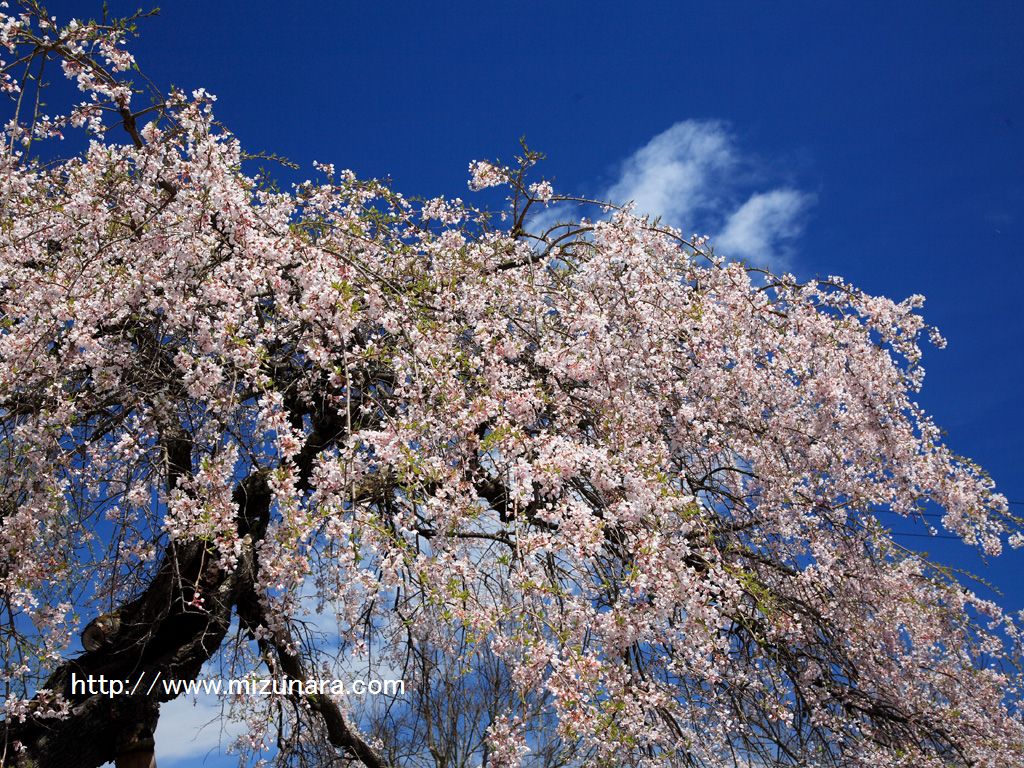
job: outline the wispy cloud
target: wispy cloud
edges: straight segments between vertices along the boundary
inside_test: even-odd
[[[657,135],[623,162],[618,178],[606,191],[603,197],[617,203],[634,202],[638,214],[661,218],[670,223],[689,221],[699,210],[714,206],[718,188],[727,180],[729,171],[737,165],[737,159],[732,142],[723,125],[716,122],[683,121]]]
[[[770,173],[770,168],[759,174],[749,172],[755,164],[752,157],[742,151],[725,124],[718,121],[687,120],[675,124],[652,139],[623,162],[616,179],[599,197],[620,204],[634,202],[636,213],[656,217],[686,232],[710,233],[717,253],[732,258],[739,258],[772,268],[785,267],[794,240],[802,233],[803,222],[815,196],[789,187],[782,187],[761,191],[751,188],[753,179]]]
[[[161,766],[167,763],[168,768],[200,764],[208,766],[237,765],[237,757],[231,758],[225,757],[225,749],[242,731],[244,726],[224,717],[219,699],[212,695],[204,694],[197,697],[184,696],[162,705],[155,738],[157,757]]]
[[[807,209],[813,201],[813,196],[790,188],[782,188],[763,193],[756,193],[728,216],[723,227],[713,242],[717,250],[726,255],[737,255],[756,263],[768,266],[776,266],[787,260],[788,246],[802,231],[802,220]]]

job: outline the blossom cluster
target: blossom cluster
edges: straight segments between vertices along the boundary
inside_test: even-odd
[[[126,600],[147,584],[155,552],[174,542],[205,541],[217,572],[231,572],[251,550],[267,623],[252,632],[257,639],[292,638],[295,624],[330,607],[341,654],[381,653],[395,665],[432,653],[490,670],[502,708],[477,721],[495,765],[519,765],[544,748],[542,733],[588,764],[751,764],[884,766],[1015,765],[1024,754],[1018,627],[1010,617],[892,538],[887,522],[941,509],[943,528],[993,556],[1017,529],[990,477],[944,444],[940,429],[913,399],[922,382],[920,296],[899,302],[867,294],[837,277],[806,283],[719,260],[703,238],[686,240],[624,212],[585,222],[557,244],[499,228],[459,199],[434,198],[417,205],[383,184],[320,165],[323,178],[282,191],[245,171],[241,143],[216,123],[209,93],[173,93],[151,122],[118,142],[102,115],[132,108],[133,90],[117,75],[132,66],[119,31],[78,24],[30,33],[23,18],[0,15],[0,43],[13,51],[44,34],[58,35],[67,75],[90,99],[44,125],[37,139],[82,124],[94,134],[83,152],[59,164],[37,161],[24,147],[34,128],[13,119],[0,137],[0,595],[0,637],[23,650],[0,661],[8,718],[61,707],[37,696],[37,682],[68,653],[81,616],[101,604]],[[509,184],[533,202],[553,201],[550,183],[523,183],[510,169],[475,161],[470,189]],[[240,520],[240,500],[255,477],[272,499],[264,521]],[[250,749],[266,743],[268,717],[248,709]],[[185,593],[200,612],[209,599],[198,579]],[[415,683],[425,692],[448,667],[439,662]],[[304,648],[323,664],[330,650]]]

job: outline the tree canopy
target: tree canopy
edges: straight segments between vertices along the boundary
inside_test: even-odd
[[[212,95],[155,90],[124,47],[136,19],[56,23],[30,1],[0,15],[3,83],[14,110],[0,137],[0,671],[5,698],[0,753],[3,765],[94,766],[150,746],[165,688],[107,696],[72,690],[71,676],[192,680],[212,664],[229,674],[305,679],[364,667],[402,676],[406,692],[367,703],[295,691],[269,697],[225,698],[226,715],[247,723],[237,748],[283,765],[448,766],[1012,766],[1024,761],[1019,626],[940,565],[895,543],[882,514],[916,519],[936,508],[946,529],[991,555],[1021,538],[1006,502],[980,467],[952,452],[914,398],[922,382],[921,335],[943,341],[920,317],[921,296],[898,302],[864,293],[838,277],[804,282],[717,257],[708,242],[613,206],[593,205],[585,217],[536,172],[539,155],[525,147],[515,163],[473,162],[469,187],[506,189],[507,208],[489,213],[457,199],[409,197],[324,163],[313,180],[284,191],[252,166],[238,140],[214,119]],[[59,70],[83,95],[48,92],[67,107],[42,106],[45,81]],[[58,158],[62,136],[83,149]]]

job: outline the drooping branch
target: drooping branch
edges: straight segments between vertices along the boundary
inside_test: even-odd
[[[359,734],[350,727],[336,702],[326,696],[317,694],[304,694],[289,691],[288,696],[299,705],[305,703],[319,716],[329,742],[333,747],[358,760],[367,768],[388,768],[387,763]],[[292,638],[275,637],[268,639],[266,633],[262,633],[259,643],[264,657],[288,680],[305,681],[310,677],[306,665],[298,654],[291,652]],[[254,588],[255,570],[243,576],[240,599],[238,604],[239,616],[244,626],[254,630],[258,627],[268,625],[262,604]]]

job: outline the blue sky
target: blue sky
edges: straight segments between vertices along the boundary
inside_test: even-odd
[[[466,166],[472,158],[511,158],[521,135],[550,158],[544,166],[558,191],[638,199],[688,232],[716,234],[721,250],[785,265],[802,278],[839,273],[867,290],[901,299],[915,292],[928,296],[924,314],[950,340],[947,350],[926,352],[927,377],[921,401],[947,431],[950,446],[989,469],[1008,498],[1024,502],[1024,408],[1020,405],[1024,220],[1024,4],[1017,2],[731,2],[727,3],[643,2],[294,2],[168,0],[157,19],[144,23],[136,51],[144,70],[159,83],[205,88],[218,95],[218,114],[251,151],[276,152],[308,167],[313,160],[329,161],[365,176],[390,177],[404,194],[466,196]],[[1024,552],[1008,552],[985,568],[984,575],[1003,589],[1003,605],[1024,609]],[[904,541],[957,565],[980,570],[978,558],[953,541],[910,538]],[[48,3],[58,17],[98,14],[100,2]],[[138,1],[109,0],[115,14],[134,10]]]

